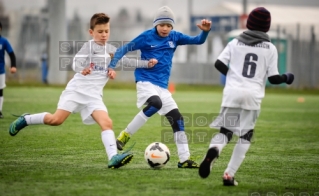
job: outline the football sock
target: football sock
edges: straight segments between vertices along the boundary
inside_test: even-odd
[[[101,132],[101,135],[102,141],[106,150],[107,156],[109,161],[113,156],[117,154],[117,149],[115,135],[113,131],[114,130],[105,130]]]
[[[178,153],[178,156],[181,163],[182,163],[189,159],[190,155],[188,144],[187,134],[186,136],[185,131],[178,131],[174,133],[174,140],[176,144]]]
[[[150,118],[146,116],[143,111],[140,111],[128,125],[126,129],[125,128],[125,132],[130,133],[128,134],[132,135],[138,131],[138,129],[140,129],[146,122],[146,121]]]
[[[216,134],[213,138],[212,138],[210,143],[209,148],[216,147],[219,149],[219,154],[221,154],[222,149],[227,145],[228,141],[228,139],[225,134],[221,133]]]
[[[3,97],[2,95],[0,98],[0,111],[2,111],[4,98]]]
[[[44,118],[46,114],[49,114],[46,112],[42,112],[44,113],[33,114],[24,116],[25,119],[28,125],[31,125],[44,124]]]
[[[234,177],[234,176],[241,164],[245,157],[245,155],[249,148],[251,143],[245,139],[239,138],[239,139],[236,144],[233,151],[230,162],[229,163],[227,168],[224,173],[228,173],[230,176]]]

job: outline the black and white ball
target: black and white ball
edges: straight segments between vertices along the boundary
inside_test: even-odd
[[[145,150],[144,157],[146,161],[151,168],[161,168],[165,166],[169,160],[170,158],[170,152],[168,148],[165,144],[158,142],[153,142],[155,143],[151,143]]]

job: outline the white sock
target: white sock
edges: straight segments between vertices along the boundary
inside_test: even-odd
[[[146,123],[149,118],[150,117],[148,117],[144,114],[142,110],[141,110],[128,125],[125,131],[126,132],[130,134],[131,135],[132,135],[138,131],[138,129],[139,129]]]
[[[189,159],[190,155],[188,144],[187,135],[186,136],[185,131],[179,131],[174,133],[174,140],[176,144],[178,153],[178,156],[181,163],[182,163]]]
[[[235,174],[239,168],[245,157],[245,155],[248,150],[250,146],[250,142],[249,142],[246,140],[241,138],[240,137],[235,146],[232,154],[231,159],[226,170],[225,169],[225,173],[227,173],[232,177],[236,176],[235,175]]]
[[[101,135],[102,141],[106,150],[107,156],[109,161],[113,156],[117,154],[117,149],[115,136],[113,130],[105,130],[101,132]]]
[[[3,105],[4,97],[2,97],[4,96],[0,97],[0,111],[2,111],[3,107]]]
[[[219,154],[221,154],[222,149],[227,145],[228,141],[228,139],[225,134],[221,133],[216,134],[213,138],[212,138],[210,143],[209,148],[216,147],[219,149]]]
[[[44,113],[33,114],[24,116],[25,119],[28,125],[33,125],[44,124],[44,118],[46,114],[49,114],[46,112],[42,112]]]

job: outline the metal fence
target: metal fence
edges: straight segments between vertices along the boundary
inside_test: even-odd
[[[295,25],[295,33],[291,33],[289,39],[291,46],[291,51],[290,62],[291,70],[295,75],[295,81],[292,87],[299,88],[319,88],[319,75],[316,73],[319,73],[319,41],[318,39],[319,35],[318,30],[319,32],[319,26],[310,26],[304,27],[300,25]],[[317,34],[315,31],[316,28]]]

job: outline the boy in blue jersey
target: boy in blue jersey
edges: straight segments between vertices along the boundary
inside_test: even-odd
[[[4,98],[3,97],[3,90],[6,86],[5,79],[5,51],[7,52],[10,58],[11,62],[11,66],[10,71],[12,74],[16,72],[17,71],[16,66],[16,58],[13,50],[8,40],[5,38],[1,36],[2,26],[1,21],[0,23],[0,119],[3,118],[2,110]]]
[[[172,59],[175,51],[178,45],[195,44],[203,44],[207,37],[211,27],[211,22],[207,20],[203,20],[197,25],[202,31],[198,36],[189,36],[173,30],[174,24],[174,15],[172,11],[169,7],[165,6],[158,9],[153,22],[154,28],[145,31],[130,42],[117,50],[111,62],[109,67],[114,68],[119,60],[129,51],[140,50],[142,59],[157,59],[158,63],[153,67],[149,69],[135,69],[135,77],[137,88],[137,104],[138,108],[147,105],[144,109],[140,111],[128,125],[125,130],[121,132],[117,139],[117,146],[119,150],[123,149],[124,145],[128,142],[130,138],[140,127],[144,125],[149,118],[156,113],[163,115],[167,118],[170,123],[174,133],[174,140],[176,144],[179,158],[178,168],[197,168],[200,166],[190,158],[190,154],[186,135],[184,131],[184,125],[183,118],[179,111],[176,103],[171,94],[167,89],[172,65]]]

